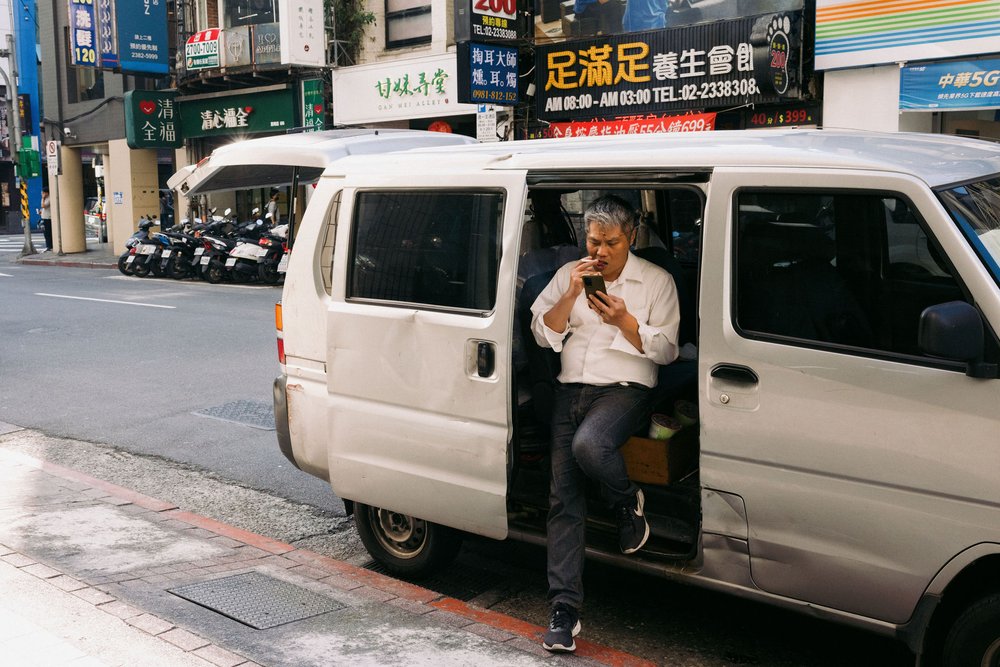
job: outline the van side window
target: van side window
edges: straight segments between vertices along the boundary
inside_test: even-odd
[[[501,192],[453,191],[368,191],[359,193],[356,202],[351,274],[347,290],[348,299],[376,300],[461,309],[471,309],[483,312],[491,310],[495,302],[501,245],[500,238],[504,196]]]
[[[805,191],[763,192],[743,191],[738,196],[736,271],[736,322],[745,335],[756,337],[779,336],[809,345],[866,348],[895,355],[924,356],[916,341],[921,312],[930,305],[964,299],[963,291],[952,275],[952,271],[906,200],[886,194]]]

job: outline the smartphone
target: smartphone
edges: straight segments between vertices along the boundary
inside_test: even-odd
[[[589,301],[589,297],[599,291],[607,295],[607,289],[603,276],[599,274],[586,274],[582,276],[585,293]]]

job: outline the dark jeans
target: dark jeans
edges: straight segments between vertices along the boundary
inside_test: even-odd
[[[52,239],[52,219],[41,219],[41,224],[43,228],[43,234],[47,250],[52,250],[53,246]]]
[[[624,461],[619,449],[647,415],[648,389],[636,385],[603,387],[580,384],[559,384],[555,394],[552,427],[550,506],[547,528],[549,603],[563,602],[580,609],[583,599],[582,574],[584,565],[586,502],[585,490],[587,478],[597,481],[609,506],[615,506],[632,498],[638,489],[627,477]]]

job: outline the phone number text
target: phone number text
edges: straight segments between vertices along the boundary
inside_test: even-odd
[[[738,96],[754,95],[761,92],[754,78],[739,79],[707,82],[696,84],[673,85],[636,89],[604,91],[605,92],[550,96],[545,101],[545,112],[552,112],[649,105],[676,102],[706,100]]]

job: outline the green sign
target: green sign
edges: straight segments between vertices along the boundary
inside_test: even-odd
[[[177,93],[173,91],[147,91],[135,90],[124,93],[126,141],[129,148],[176,148],[182,145],[182,135],[180,131],[180,119],[176,99]]]
[[[193,100],[180,102],[182,136],[186,138],[256,134],[270,132],[283,132],[295,127],[295,101],[292,89],[287,89]]]
[[[325,129],[325,104],[323,90],[323,81],[319,78],[302,80],[301,84],[302,98],[302,126],[308,131],[319,131]]]

